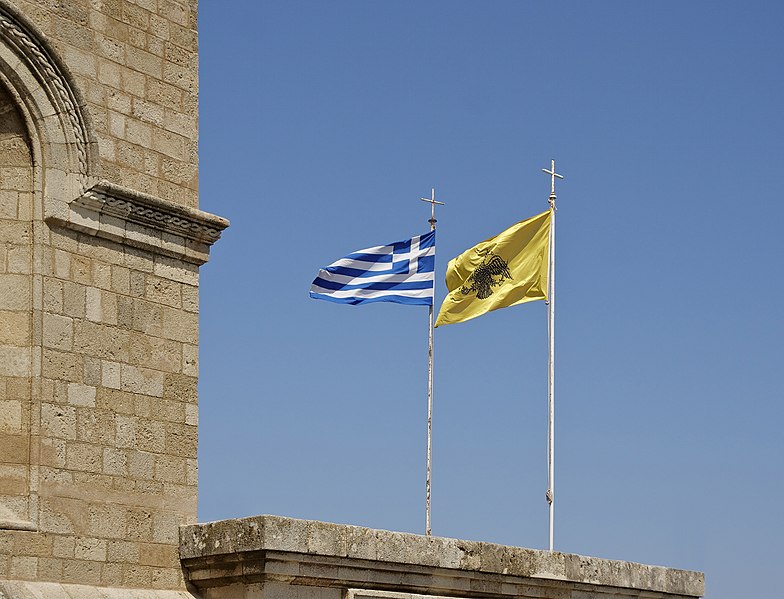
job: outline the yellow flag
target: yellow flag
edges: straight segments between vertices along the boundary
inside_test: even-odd
[[[497,309],[531,301],[547,299],[551,213],[548,211],[518,223],[496,236],[480,243],[450,261],[447,268],[446,282],[449,293],[442,303],[435,326],[457,323],[471,319]]]

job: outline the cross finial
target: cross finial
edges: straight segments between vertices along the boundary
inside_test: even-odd
[[[551,176],[551,192],[549,201],[553,206],[556,197],[555,190],[555,178],[564,179],[564,175],[558,174],[555,170],[555,164],[554,159],[551,162],[551,170],[543,169],[541,170]]]
[[[431,230],[435,229],[436,220],[434,214],[435,205],[445,205],[444,203],[435,200],[435,189],[431,188],[431,198],[420,198],[420,200],[426,202],[431,203],[431,217],[428,222],[429,222],[431,226]]]

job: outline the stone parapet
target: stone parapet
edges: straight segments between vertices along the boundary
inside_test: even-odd
[[[505,546],[488,543],[425,536],[272,516],[257,517],[184,526],[180,530],[180,553],[187,580],[208,599],[222,597],[264,597],[310,599],[340,599],[344,595],[364,598],[367,590],[383,591],[377,599],[402,599],[395,594],[438,596],[463,597],[538,597],[591,599],[595,597],[680,599],[699,597],[704,593],[703,573],[577,555]]]
[[[67,584],[43,582],[13,581],[0,581],[0,597],[11,599],[147,599],[195,599],[193,595],[187,591],[97,587],[77,584]]]

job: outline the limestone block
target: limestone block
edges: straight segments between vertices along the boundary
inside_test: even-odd
[[[121,367],[121,388],[125,391],[159,397],[163,397],[165,374],[159,371],[122,364]]]
[[[118,414],[131,415],[135,413],[134,398],[133,394],[118,390],[102,387],[97,389],[96,406],[102,409],[111,411]]]
[[[38,558],[25,556],[14,556],[11,558],[10,577],[22,579],[34,579],[37,577],[38,569]]]
[[[153,514],[153,532],[152,541],[156,543],[162,543],[172,545],[177,545],[179,537],[178,532],[179,525],[183,524],[184,520],[182,515],[176,513],[159,511]]]
[[[77,406],[90,406],[94,407],[96,404],[96,387],[86,385],[79,383],[68,383],[68,403]]]
[[[95,445],[73,441],[67,443],[66,452],[66,465],[68,469],[99,473],[101,472],[103,468],[101,447]]]
[[[194,426],[198,426],[198,406],[194,404],[185,404],[185,423]]]
[[[166,426],[166,445],[165,450],[169,455],[185,457],[191,457],[196,455],[198,440],[197,427],[184,424],[168,423]],[[171,481],[175,483],[180,481]]]
[[[100,385],[102,376],[101,373],[101,360],[93,357],[85,356],[84,359],[84,375],[83,380],[86,385],[96,387]]]
[[[95,322],[101,322],[103,317],[101,298],[101,292],[98,288],[88,287],[86,290],[86,318]]]
[[[182,306],[184,310],[191,312],[198,312],[198,287],[187,285],[183,285],[182,290]]]
[[[96,585],[100,584],[100,580],[101,562],[93,561],[71,560],[64,560],[63,565],[63,581],[83,584],[88,585]]]
[[[29,312],[24,312],[0,311],[0,345],[16,346],[20,347],[29,346],[31,342],[31,316]]]
[[[21,377],[27,377],[31,375],[31,364],[32,358],[30,347],[17,347],[0,345],[0,376]]]
[[[174,308],[162,307],[163,323],[163,329],[160,335],[166,338],[194,345],[198,344],[198,315],[194,313],[186,312]]]
[[[65,281],[61,283],[63,292],[63,312],[67,315],[76,318],[84,318],[86,313],[86,287],[69,281]]]
[[[136,430],[137,418],[118,415],[115,418],[116,433],[115,440],[117,447],[122,448],[128,448],[132,449],[136,447]],[[132,453],[131,458],[131,474],[136,475],[133,470],[133,461],[134,457]]]
[[[53,543],[52,554],[54,557],[65,558],[73,557],[75,549],[75,544],[76,540],[75,537],[69,536],[63,536],[57,535],[53,537]]]
[[[31,301],[31,284],[30,279],[27,275],[13,274],[4,274],[0,276],[0,310],[21,311],[25,311],[29,310]]]
[[[91,259],[80,255],[71,254],[70,259],[70,277],[74,282],[81,283],[85,285],[93,285],[93,280],[92,276],[93,268],[93,264]]]
[[[130,292],[130,269],[122,266],[112,265],[111,270],[112,279],[111,280],[111,290],[117,293],[128,295]]]
[[[172,545],[152,543],[139,543],[139,563],[143,565],[173,568],[179,565],[178,547]]]
[[[160,305],[141,299],[135,299],[132,306],[133,314],[132,325],[133,329],[154,337],[159,337],[163,336],[163,327],[165,327],[164,316],[164,310]]]
[[[120,540],[107,542],[107,559],[112,562],[134,563],[138,563],[140,554],[139,543]]]
[[[77,439],[83,441],[111,447],[115,445],[115,421],[116,415],[112,411],[105,410],[86,408],[77,409]],[[104,461],[104,469],[107,465]],[[110,474],[114,474],[114,472],[106,472]]]
[[[160,419],[168,422],[182,424],[185,418],[185,406],[182,402],[164,399],[160,400],[156,399],[157,400],[152,400],[155,404],[156,410],[150,414]],[[169,442],[169,429],[167,424],[167,445]]]
[[[84,320],[75,323],[73,348],[75,352],[114,362],[127,362],[129,355],[129,332],[117,327],[112,327]]]
[[[32,255],[30,246],[7,245],[6,269],[8,273],[30,274],[32,266]]]
[[[146,588],[150,587],[152,583],[152,568],[148,566],[133,565],[124,567],[123,574],[123,586],[134,586]]]
[[[76,539],[74,550],[74,558],[82,560],[101,561],[105,561],[107,556],[107,540],[81,537]]]
[[[165,450],[165,426],[163,422],[139,418],[136,423],[136,446],[139,450],[160,453]]]
[[[102,585],[118,587],[122,582],[122,578],[123,568],[122,564],[104,563],[101,569],[101,583]],[[114,592],[120,591],[118,590]]]
[[[158,304],[162,304],[174,308],[179,308],[182,302],[181,295],[181,284],[168,279],[164,279],[156,276],[147,276],[145,282],[145,297],[150,301]]]
[[[53,533],[68,534],[73,534],[78,529],[82,528],[84,502],[68,498],[52,497],[43,497],[40,502],[39,513],[39,526],[41,530]]]
[[[45,436],[63,439],[68,439],[72,440],[76,438],[76,411],[74,407],[57,404],[43,403],[41,406],[41,433]]]
[[[0,432],[7,433],[18,434],[22,434],[22,405],[20,400],[0,400]]]
[[[156,457],[155,468],[155,479],[164,482],[179,484],[184,484],[186,481],[185,460],[181,458],[167,455],[161,455]]]
[[[45,378],[79,382],[83,374],[83,359],[79,354],[68,352],[63,352],[48,348],[44,348],[43,352],[42,367],[42,373]],[[0,365],[3,363],[2,356],[2,348],[0,348]],[[0,376],[2,373],[2,366],[0,366]]]
[[[187,403],[197,403],[197,378],[173,373],[165,375],[163,397]]]
[[[121,363],[105,360],[101,360],[101,384],[105,387],[113,389],[121,389]]]
[[[42,580],[61,580],[62,578],[63,560],[58,558],[48,557],[38,557],[38,578]]]
[[[128,517],[128,509],[120,505],[92,503],[87,506],[82,506],[83,511],[86,512],[86,528],[85,533],[98,538],[107,539],[107,559],[112,559],[112,548],[116,546],[110,542],[117,539],[125,543]]]
[[[50,277],[43,277],[43,309],[48,312],[53,313],[63,313],[63,282],[57,279]]]
[[[152,514],[149,510],[141,509],[128,509],[127,520],[126,536],[129,540],[152,541]]]
[[[135,479],[153,479],[155,474],[155,455],[149,452],[136,450],[128,452],[128,474]]]

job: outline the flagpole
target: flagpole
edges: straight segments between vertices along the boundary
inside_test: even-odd
[[[429,307],[429,332],[428,355],[428,385],[427,408],[427,446],[426,469],[426,507],[425,532],[427,536],[431,536],[431,484],[432,462],[432,420],[433,398],[433,375],[434,323],[433,321],[434,307],[432,302]],[[437,222],[434,215],[435,204],[444,205],[443,202],[435,202],[435,191],[433,187],[431,190],[431,198],[419,198],[423,201],[431,203],[431,217],[429,220],[431,231],[435,231]]]
[[[551,192],[548,199],[551,213],[550,236],[549,240],[548,309],[548,415],[548,485],[546,496],[549,512],[549,551],[554,551],[554,392],[555,324],[555,233],[556,209],[555,177],[563,179],[563,176],[555,172],[554,160],[551,160],[551,170],[541,169],[546,173],[551,175]]]

